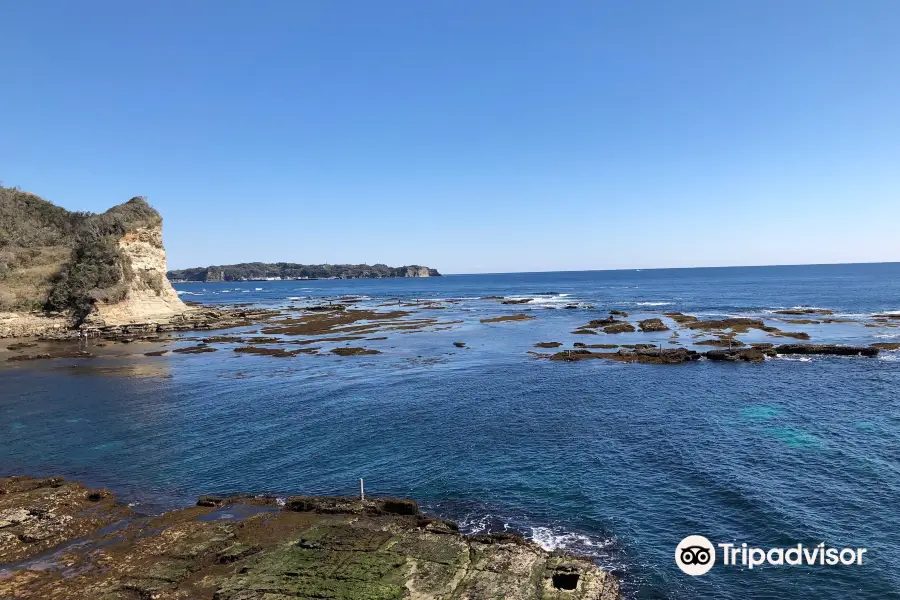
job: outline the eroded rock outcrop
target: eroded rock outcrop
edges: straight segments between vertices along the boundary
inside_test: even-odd
[[[0,312],[0,337],[40,336],[49,333],[57,335],[66,330],[86,323],[92,326],[157,321],[170,318],[185,312],[186,308],[165,278],[166,258],[162,243],[162,218],[142,197],[136,197],[101,214],[70,212],[39,197],[14,188],[0,188]]]
[[[187,598],[199,600],[246,600],[260,598],[380,599],[385,600],[493,599],[522,600],[542,599],[615,600],[620,597],[617,579],[587,560],[558,552],[551,553],[513,533],[462,536],[454,523],[422,515],[414,501],[396,498],[290,497],[280,507],[275,498],[244,495],[233,497],[202,496],[196,505],[155,517],[137,517],[117,505],[106,490],[91,491],[59,479],[34,485],[26,478],[0,479],[0,488],[9,491],[0,497],[0,561],[13,563],[0,579],[0,598],[92,598],[105,599],[156,598]],[[56,547],[36,565],[21,561]],[[36,527],[39,521],[60,523],[68,515],[61,529]],[[63,493],[72,500],[72,507],[62,506]],[[26,531],[34,531],[43,541],[26,536]],[[77,535],[79,543],[65,546]],[[95,510],[82,510],[91,503]]]
[[[166,256],[162,238],[162,225],[152,227],[141,227],[127,233],[118,241],[118,247],[131,273],[125,284],[126,288],[123,299],[114,303],[97,302],[95,312],[88,317],[87,322],[96,325],[111,325],[140,322],[168,320],[177,315],[184,313],[187,308],[178,296],[166,277]]]

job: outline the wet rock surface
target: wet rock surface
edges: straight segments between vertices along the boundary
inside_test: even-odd
[[[874,357],[879,353],[879,349],[874,347],[833,345],[827,344],[785,344],[776,346],[774,349],[777,354],[823,355],[858,356]]]
[[[676,364],[698,360],[701,356],[698,352],[681,348],[671,349],[641,348],[639,349],[623,349],[616,352],[592,352],[587,349],[568,350],[556,353],[550,356],[550,360],[571,362],[589,359],[605,359],[620,362],[632,362],[648,364]]]
[[[640,330],[645,332],[668,331],[669,327],[665,325],[661,319],[657,318],[651,318],[639,322],[639,326]]]
[[[618,580],[589,561],[558,552],[548,553],[535,544],[511,533],[462,536],[455,524],[421,515],[415,501],[391,498],[365,500],[299,496],[286,499],[283,508],[271,497],[200,497],[198,505],[153,517],[137,517],[118,507],[109,492],[91,490],[61,480],[0,479],[0,534],[23,531],[41,519],[33,514],[47,508],[60,523],[62,515],[70,517],[62,528],[45,528],[50,534],[37,541],[0,542],[5,571],[0,579],[0,597],[121,600],[156,598],[212,600],[276,600],[302,598],[355,600],[399,599],[574,599],[613,600],[619,598]],[[37,565],[22,561],[50,548],[54,550]],[[92,503],[100,510],[84,511],[85,503]],[[30,552],[9,552],[20,547],[28,548]]]

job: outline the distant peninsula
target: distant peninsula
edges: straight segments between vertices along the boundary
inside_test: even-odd
[[[428,277],[441,276],[437,269],[416,265],[410,265],[399,267],[392,267],[382,264],[326,264],[310,265],[284,262],[274,263],[253,262],[228,265],[201,267],[167,271],[167,278],[172,282],[205,282],[295,280],[320,279],[368,279],[410,277]]]

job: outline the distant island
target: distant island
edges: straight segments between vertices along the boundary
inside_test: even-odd
[[[309,265],[283,262],[275,263],[252,262],[228,265],[201,267],[168,271],[167,276],[170,282],[205,282],[302,280],[315,279],[367,279],[409,277],[426,277],[441,276],[437,269],[416,265],[392,267],[382,264],[327,264]]]

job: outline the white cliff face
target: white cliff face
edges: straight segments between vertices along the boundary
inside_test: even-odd
[[[406,277],[429,277],[430,273],[428,267],[407,267],[406,272]]]
[[[130,266],[131,274],[125,299],[114,304],[96,303],[96,314],[92,316],[91,321],[101,320],[107,325],[134,323],[165,320],[185,312],[188,308],[180,299],[166,277],[166,256],[162,241],[162,231],[161,226],[141,228],[129,232],[119,240],[119,247]]]

